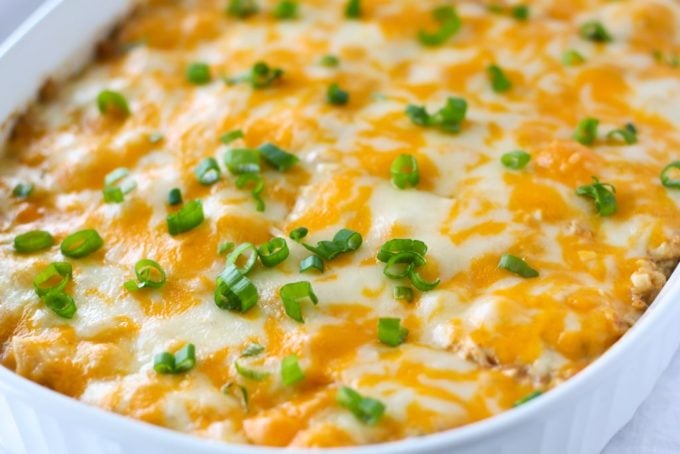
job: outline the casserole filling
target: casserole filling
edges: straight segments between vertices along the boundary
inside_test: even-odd
[[[488,2],[384,1],[145,0],[100,49],[96,61],[66,84],[48,84],[0,149],[0,363],[24,377],[84,402],[158,425],[219,440],[272,446],[325,447],[376,443],[437,432],[474,422],[520,405],[561,384],[600,356],[635,323],[663,286],[680,258],[680,7],[673,0]]]

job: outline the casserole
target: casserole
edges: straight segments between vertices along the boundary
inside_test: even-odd
[[[597,376],[597,371],[603,368],[598,369],[598,365],[603,364],[610,358],[617,358],[617,349],[625,349],[626,341],[635,335],[635,329],[644,333],[644,324],[647,319],[655,319],[653,309],[640,321],[626,337],[609,351],[602,360],[557,390],[548,394],[532,404],[496,418],[485,423],[481,423],[464,428],[454,433],[431,436],[416,440],[408,440],[396,445],[387,445],[383,448],[368,448],[373,452],[380,449],[384,449],[388,452],[411,449],[416,450],[437,449],[446,450],[454,447],[471,450],[468,452],[477,452],[495,451],[501,446],[509,452],[523,448],[525,451],[536,452],[543,450],[547,452],[559,452],[558,449],[565,449],[565,452],[577,452],[581,449],[585,452],[591,452],[591,448],[598,448],[606,441],[607,431],[594,430],[594,427],[578,426],[588,419],[591,412],[595,413],[603,411],[615,411],[625,415],[620,419],[613,417],[611,431],[615,430],[625,417],[631,413],[636,404],[636,399],[621,399],[615,394],[618,390],[615,386],[609,389],[610,384],[603,381],[599,381],[595,378],[581,378],[586,377]],[[575,387],[572,383],[576,383],[580,377],[581,384],[579,391],[585,394],[589,392],[597,392],[598,397],[602,396],[604,402],[591,398],[596,394],[591,394],[590,407],[586,404],[579,408],[568,411],[575,411],[573,424],[575,435],[567,436],[562,430],[563,426],[571,423],[559,417],[565,413],[555,408],[558,398],[551,395],[568,395],[569,391],[561,391],[562,388],[567,389]],[[172,447],[185,446],[192,451],[200,452],[205,449],[213,449],[210,444],[206,443],[202,447],[189,445],[190,441],[180,442],[181,437],[174,435],[167,438],[165,442],[155,439],[157,429],[145,429],[150,437],[149,444],[153,442],[154,446],[148,446],[149,450],[159,449],[165,443],[172,443]],[[671,339],[664,344],[666,355],[656,359],[650,369],[654,372],[645,383],[649,386],[643,387],[642,392],[637,393],[639,400],[650,388],[654,380],[653,376],[660,372],[660,367],[666,363],[673,349],[677,344],[677,339]],[[545,424],[545,428],[541,425],[535,426],[536,417],[537,408],[542,408],[546,412],[556,412]],[[139,444],[128,446],[132,449],[139,449],[146,448],[145,441],[136,438],[130,442]],[[64,438],[64,443],[79,443],[78,438],[67,434]],[[23,437],[30,443],[40,443],[40,437],[36,436]],[[639,334],[635,345],[645,344],[643,334]],[[508,438],[498,438],[488,435],[497,430],[498,434],[508,432],[502,436]],[[660,325],[655,327],[659,334],[664,332],[662,322],[656,322]],[[61,414],[66,421],[66,408],[76,404],[70,403],[65,406]],[[657,302],[659,312],[663,306],[663,295]],[[79,427],[88,426],[94,422],[95,418],[91,420],[77,426]],[[39,452],[44,448],[36,445],[31,451]],[[610,364],[609,368],[614,369],[615,359],[609,359]],[[107,421],[114,421],[117,417],[106,415]],[[21,424],[20,428],[36,426],[33,424]],[[666,293],[671,292],[673,287],[671,282],[667,288]],[[16,376],[7,380],[13,383],[17,381]],[[583,400],[575,399],[571,403],[575,405]],[[12,394],[8,394],[8,402],[13,400]],[[535,433],[543,434],[542,437],[536,437]],[[592,388],[607,388],[607,391]],[[486,435],[482,435],[486,430],[491,431]],[[46,398],[45,402],[49,402],[51,398]],[[665,329],[670,329],[668,322]],[[618,353],[620,358],[625,353]],[[601,371],[600,380],[604,379]],[[483,440],[475,438],[484,436]],[[36,392],[44,393],[44,389]],[[22,410],[18,410],[17,414],[21,414]],[[121,427],[128,423],[120,423]],[[233,448],[247,450],[248,448]],[[626,375],[632,379],[633,375]],[[76,28],[66,27],[70,30]],[[12,404],[17,405],[21,408],[21,404]],[[617,380],[623,380],[622,376]],[[575,391],[571,391],[572,397]],[[579,411],[586,414],[578,414]],[[513,436],[507,434],[513,432]],[[126,441],[122,441],[124,447]],[[480,443],[477,447],[474,443]],[[671,319],[670,315],[666,320]],[[628,349],[633,349],[629,345]],[[535,408],[532,413],[531,408]]]

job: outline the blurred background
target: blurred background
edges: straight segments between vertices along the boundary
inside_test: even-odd
[[[45,0],[0,0],[0,42],[6,38],[16,26],[19,23],[31,13],[35,8],[41,4]]]

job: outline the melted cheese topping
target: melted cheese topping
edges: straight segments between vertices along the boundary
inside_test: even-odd
[[[499,413],[533,390],[549,390],[595,360],[636,321],[663,283],[680,256],[680,191],[662,187],[658,174],[680,151],[680,70],[653,58],[653,50],[669,57],[680,50],[680,4],[671,0],[534,0],[527,22],[491,12],[481,1],[459,1],[462,30],[440,47],[424,48],[416,38],[419,29],[434,30],[433,1],[365,1],[361,20],[344,19],[344,1],[301,0],[298,19],[283,22],[272,17],[273,1],[260,1],[261,12],[244,20],[225,15],[223,0],[149,0],[140,5],[107,47],[123,50],[101,59],[29,110],[5,145],[0,170],[0,360],[17,373],[67,395],[148,422],[215,439],[272,446],[334,446],[371,443],[442,431]],[[360,249],[328,263],[325,273],[299,275],[298,264],[309,252],[290,240],[291,257],[275,268],[256,267],[249,276],[260,292],[257,307],[244,314],[219,309],[212,300],[216,277],[225,265],[216,248],[222,241],[262,243],[302,225],[310,229],[310,243],[329,238],[342,227],[358,231],[365,239]],[[64,260],[57,248],[26,256],[12,251],[14,236],[37,228],[50,231],[58,241],[82,228],[96,228],[106,245],[85,259],[70,259],[75,273],[67,289],[79,308],[73,320],[61,319],[37,299],[31,279],[50,262]],[[272,142],[298,156],[302,162],[286,173],[264,170],[266,211],[258,213],[248,192],[238,189],[228,173],[214,186],[199,185],[192,171],[200,160],[211,155],[221,162],[227,147],[219,143],[220,134],[239,128],[246,134],[239,147]],[[411,304],[392,299],[393,286],[375,257],[382,243],[393,238],[417,238],[429,245],[425,277],[442,279],[435,291],[419,293]],[[263,91],[216,80],[200,87],[186,82],[188,64],[204,60],[216,75],[238,75],[260,60],[286,71],[282,81]],[[409,102],[438,109],[450,95],[466,98],[470,109],[459,135],[413,125],[403,111]],[[172,187],[181,187],[185,200],[202,199],[207,220],[194,230],[172,238],[166,231],[167,195]],[[620,146],[601,137],[590,148],[573,141],[572,132],[583,117],[597,117],[604,132],[632,121],[639,131],[637,144]],[[384,402],[387,413],[376,426],[365,425],[335,402],[336,389],[343,384]],[[304,325],[286,317],[277,291],[283,284],[309,279],[320,303],[304,307]],[[131,293],[122,288],[138,259],[156,259],[168,274],[165,288]],[[196,345],[198,365],[186,375],[160,375],[153,371],[153,354],[177,350],[188,342]],[[611,217],[597,217],[592,202],[573,193],[594,176],[615,186],[619,210]],[[105,175],[119,166],[128,167],[138,186],[121,204],[105,204],[101,192]],[[421,182],[416,189],[398,190],[389,181],[389,164],[401,153],[413,154],[419,162]],[[100,115],[94,100],[102,89],[120,90],[129,100],[132,115],[125,119]],[[410,331],[407,341],[394,349],[378,342],[377,319],[397,316]],[[541,272],[539,278],[526,280],[496,266],[504,252],[523,257]],[[591,18],[603,22],[614,38],[610,44],[595,44],[579,37],[578,26]],[[257,382],[238,375],[233,364],[253,341],[266,347],[262,355],[239,359],[246,366],[272,375]],[[281,359],[296,353],[306,378],[297,386],[283,386],[280,376]],[[503,94],[492,92],[485,70],[491,62],[500,65],[514,84]],[[533,156],[528,168],[516,172],[501,166],[500,155],[519,148]],[[351,94],[347,106],[328,105],[324,93],[334,81]],[[220,390],[230,382],[247,388],[250,406]],[[569,68],[560,62],[565,50],[577,49],[587,61]],[[18,182],[33,182],[36,191],[26,200],[10,196]],[[339,68],[322,67],[318,60],[327,53],[340,57]],[[160,131],[165,139],[154,145],[147,137]]]

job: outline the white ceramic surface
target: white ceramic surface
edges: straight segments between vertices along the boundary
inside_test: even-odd
[[[677,271],[653,306],[633,328],[598,361],[557,389],[517,409],[456,430],[401,442],[352,449],[352,453],[380,454],[385,453],[527,454],[592,454],[600,452],[612,435],[630,419],[635,410],[649,393],[680,343],[680,304],[672,304],[680,298],[680,275]],[[202,440],[138,422],[85,405],[30,382],[0,367],[0,439],[9,453],[54,454],[192,453],[196,454],[281,452],[271,449],[223,444]],[[76,71],[98,38],[126,9],[130,0],[48,0],[0,49],[0,124],[28,103],[47,75],[62,75]],[[349,452],[345,449],[326,452]]]

